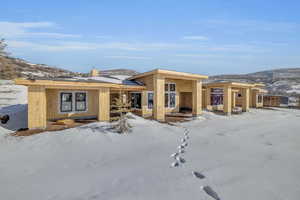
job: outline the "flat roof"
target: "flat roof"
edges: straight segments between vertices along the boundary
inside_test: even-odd
[[[73,78],[65,79],[59,78],[56,78],[52,79],[15,79],[15,84],[19,85],[32,86],[44,86],[45,88],[54,89],[97,89],[102,87],[106,87],[114,89],[135,90],[145,90],[146,88],[145,86],[138,83],[134,84],[122,84],[107,82],[97,80],[89,79],[79,79]]]
[[[168,78],[168,77],[182,79],[188,79],[195,80],[202,79],[206,79],[209,77],[205,75],[196,74],[192,73],[180,72],[170,70],[156,69],[154,70],[138,74],[133,76],[127,79],[129,80],[133,80],[139,78],[141,78],[146,76],[159,74],[164,75]]]
[[[233,87],[248,88],[254,87],[254,84],[245,83],[233,82],[213,82],[209,83],[204,83],[203,86],[206,87]]]

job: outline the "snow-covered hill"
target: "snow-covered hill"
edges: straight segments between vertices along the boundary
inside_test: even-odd
[[[73,72],[66,70],[54,67],[52,67],[42,64],[33,64],[27,61],[21,59],[10,57],[6,57],[0,56],[0,79],[11,79],[17,77],[33,78],[36,77],[58,77],[65,76],[69,77],[76,76],[80,76],[83,74]]]
[[[266,84],[266,88],[270,93],[275,94],[281,94],[293,96],[299,96],[300,94],[300,68],[286,68],[284,69],[277,69],[258,72],[254,73],[237,75],[219,75],[210,77],[211,80],[228,80],[248,82],[261,82],[265,84]]]

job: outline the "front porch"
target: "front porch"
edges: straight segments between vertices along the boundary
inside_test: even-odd
[[[205,90],[204,91],[205,97],[205,101],[204,106],[207,110],[212,111],[222,112],[226,115],[230,115],[230,114],[239,112],[240,111],[245,112],[249,111],[250,105],[250,90],[252,86],[251,84],[240,83],[226,82],[221,82],[217,83],[208,83],[204,85]],[[236,102],[238,94],[242,94],[241,95],[239,103]]]

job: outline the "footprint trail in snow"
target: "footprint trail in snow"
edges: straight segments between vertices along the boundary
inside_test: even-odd
[[[183,138],[181,138],[180,142],[182,143],[177,147],[178,151],[179,152],[172,153],[170,157],[174,159],[174,160],[171,165],[171,167],[177,167],[185,163],[186,161],[183,156],[187,147],[188,147],[189,134],[189,130],[186,128],[184,128],[184,134]],[[208,185],[204,186],[201,186],[201,188],[205,193],[211,197],[216,200],[221,200],[217,193]],[[196,179],[202,180],[206,178],[207,177],[200,172],[196,171],[192,171],[192,173],[193,177],[198,178]]]

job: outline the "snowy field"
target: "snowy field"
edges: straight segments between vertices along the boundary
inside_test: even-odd
[[[133,132],[127,135],[121,135],[107,131],[108,123],[95,123],[84,126],[62,131],[45,133],[28,137],[15,137],[7,136],[8,129],[0,128],[0,199],[15,200],[23,199],[30,200],[82,200],[97,199],[102,200],[111,199],[115,200],[152,199],[193,199],[212,200],[210,196],[202,190],[200,186],[210,186],[222,200],[294,200],[300,198],[300,110],[278,109],[274,110],[252,110],[248,113],[227,117],[205,112],[201,118],[172,126],[136,117],[129,122],[134,126]],[[178,147],[183,143],[184,133],[187,133],[185,152],[179,155],[187,162],[180,164],[177,168],[170,165],[176,160],[169,155],[178,152]],[[204,175],[204,179],[196,178],[191,172],[196,171]]]

